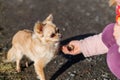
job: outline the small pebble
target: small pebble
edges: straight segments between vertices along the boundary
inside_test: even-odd
[[[65,28],[62,28],[63,31],[65,31]]]

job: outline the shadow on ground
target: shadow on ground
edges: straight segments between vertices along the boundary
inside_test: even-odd
[[[60,52],[63,56],[64,57],[68,59],[69,60],[60,67],[62,68],[58,68],[60,69],[54,73],[50,80],[54,80],[60,75],[73,65],[78,62],[80,62],[80,61],[85,59],[85,58],[82,54],[74,55],[75,56],[69,55],[65,55],[61,52]],[[65,45],[69,43],[70,41],[75,40],[80,40],[89,36],[95,35],[93,34],[86,34],[84,35],[80,35],[70,38],[69,38],[65,40],[61,41],[61,45]]]

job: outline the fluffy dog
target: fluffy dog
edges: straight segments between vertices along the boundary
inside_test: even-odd
[[[22,30],[17,32],[14,36],[12,40],[12,48],[8,51],[7,56],[7,60],[8,62],[12,62],[16,61],[16,68],[17,72],[20,72],[21,71],[20,64],[20,60],[22,59],[23,55],[27,56],[27,57],[33,61],[34,61],[34,64],[35,70],[37,74],[40,79],[41,80],[45,80],[44,70],[43,69],[48,62],[55,56],[58,51],[59,47],[60,36],[61,36],[58,29],[54,23],[53,22],[52,23],[53,19],[52,15],[49,15],[43,22],[39,22],[39,21],[35,23],[34,30],[35,31],[26,30]]]

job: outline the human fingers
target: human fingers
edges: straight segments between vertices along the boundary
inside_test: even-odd
[[[64,47],[63,45],[62,50],[64,53],[65,54],[76,55],[75,51],[73,50],[69,51],[65,45]]]
[[[62,49],[62,50],[65,54],[69,54],[70,53],[68,49],[67,50],[67,46],[63,46]]]

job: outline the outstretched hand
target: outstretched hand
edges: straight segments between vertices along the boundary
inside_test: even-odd
[[[62,46],[62,50],[65,54],[69,54],[74,55],[80,54],[81,50],[80,52],[80,46],[79,42],[80,44],[79,40],[74,40],[69,43],[69,44]],[[70,50],[69,46],[73,46],[72,47]]]

